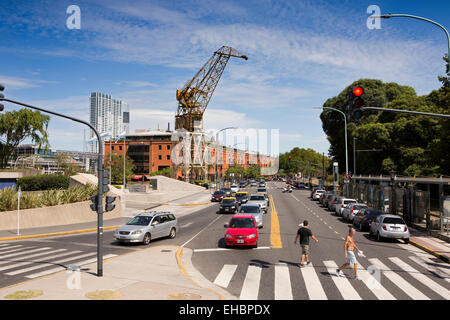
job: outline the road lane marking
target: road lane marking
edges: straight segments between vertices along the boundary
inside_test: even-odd
[[[0,257],[1,259],[5,258],[9,258],[15,256],[21,255],[24,254],[31,253],[39,251],[53,249],[49,247],[43,247],[45,248],[40,248],[36,249],[36,248],[29,250],[18,252],[11,254],[1,255]],[[29,249],[31,248],[26,248]]]
[[[393,295],[382,286],[380,282],[379,283],[376,277],[375,277],[359,263],[358,266],[358,273],[363,282],[372,292],[377,298],[379,300],[397,300]]]
[[[27,276],[25,277],[31,279],[43,276],[54,273],[59,271],[66,270],[66,267],[57,267],[59,268],[55,268],[38,273]],[[82,261],[77,263],[78,266],[82,266],[84,265],[93,263],[97,261],[97,258],[93,258],[91,259]],[[114,254],[111,254],[103,256],[103,260],[105,260],[116,256],[118,256]]]
[[[203,228],[196,234],[191,238],[183,244],[180,246],[183,247],[185,246],[195,238],[202,232],[215,222],[223,216],[221,216],[220,215],[216,218]]]
[[[8,251],[1,251],[0,254],[2,254],[16,251],[23,250],[22,245],[18,245],[16,246],[12,246],[8,248],[4,248],[0,249],[1,250],[5,250],[5,249]],[[16,248],[12,250],[8,250],[11,249],[14,248]],[[32,248],[31,246],[30,248]]]
[[[14,261],[19,263],[7,265],[3,267],[0,267],[0,271],[16,268],[26,265],[36,263],[34,262],[39,262],[54,258],[56,258],[62,255],[67,255],[71,253],[64,253],[56,255],[43,257],[42,256],[42,255],[46,255],[63,251],[65,251],[68,249],[57,249],[59,250],[55,250],[38,254],[36,255],[41,256],[41,258],[27,261],[23,261],[22,257],[22,262]],[[81,251],[76,251],[79,252]]]
[[[225,264],[222,268],[221,270],[214,281],[214,284],[218,285],[222,287],[227,288],[237,268],[237,265],[233,265]]]
[[[411,298],[414,300],[431,300],[429,298],[413,286],[407,281],[400,276],[398,274],[391,270],[378,259],[376,258],[371,258],[367,260],[373,265],[381,269],[382,274]]]
[[[279,221],[274,201],[272,195],[270,195],[271,213],[271,230],[270,239],[272,248],[282,248],[281,236],[280,235],[280,228]]]
[[[300,269],[303,277],[308,294],[310,300],[328,300],[325,292],[316,273],[312,263],[309,264]]]
[[[336,269],[338,268],[337,264],[333,261],[323,261],[324,264],[327,268],[328,272],[330,275],[337,288],[345,300],[362,300],[362,299],[346,277],[342,277],[337,274]]]
[[[239,300],[257,300],[259,291],[260,280],[261,276],[262,268],[263,267],[259,266],[250,265],[247,270],[246,276],[243,285],[240,295]]]
[[[410,274],[410,275],[429,288],[441,296],[450,301],[450,291],[440,285],[425,275],[421,273],[403,261],[396,257],[390,257],[389,259],[399,267]]]
[[[290,276],[288,267],[285,263],[280,265],[275,265],[274,291],[274,300],[293,300],[293,297]]]

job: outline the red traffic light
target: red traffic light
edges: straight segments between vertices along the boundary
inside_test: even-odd
[[[291,156],[289,156],[289,161],[291,158]]]
[[[358,97],[360,97],[364,92],[363,88],[358,86],[357,86],[353,88],[353,94]]]

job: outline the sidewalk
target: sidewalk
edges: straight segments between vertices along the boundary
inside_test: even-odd
[[[411,234],[410,239],[410,244],[411,244],[435,256],[448,263],[450,263],[450,243],[447,242],[435,237],[430,236],[423,232],[413,228],[409,226],[410,234]]]
[[[64,271],[44,277],[8,287],[0,289],[0,299],[71,300],[109,300],[113,299],[128,300],[212,300],[224,299],[231,300],[237,299],[223,289],[214,285],[203,277],[193,266],[191,262],[192,250],[175,246],[161,245],[111,258],[105,261],[103,268],[103,277],[96,277],[96,263],[82,266],[80,271]]]

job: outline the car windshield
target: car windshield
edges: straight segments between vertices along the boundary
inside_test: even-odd
[[[223,201],[222,199],[222,204],[233,204],[235,203],[234,199],[224,199]]]
[[[357,201],[353,200],[344,200],[344,204],[354,203]]]
[[[241,194],[237,193],[236,196],[237,198],[241,198],[246,197],[246,194]]]
[[[253,219],[247,218],[232,218],[229,224],[229,228],[252,228],[256,227],[254,225]]]
[[[250,201],[261,201],[265,200],[265,199],[264,195],[255,195],[250,197]]]
[[[129,225],[138,225],[145,226],[149,225],[150,221],[151,221],[152,217],[148,216],[137,216],[135,217],[126,224]]]
[[[225,193],[222,191],[217,191],[213,194],[216,195],[222,195]]]
[[[367,215],[373,216],[377,216],[382,214],[381,211],[371,210],[366,210],[365,213]]]
[[[399,224],[403,225],[406,223],[402,220],[404,219],[392,217],[386,217],[385,219],[384,217],[383,224]]]
[[[353,208],[353,210],[360,210],[367,207],[368,206],[362,205],[354,205]]]
[[[267,191],[266,188],[259,188],[258,187],[257,192],[266,192]]]
[[[223,190],[224,192],[231,191],[231,189],[229,188],[224,188]]]
[[[260,211],[259,207],[257,206],[243,206],[242,208],[241,206],[240,213],[259,213]]]

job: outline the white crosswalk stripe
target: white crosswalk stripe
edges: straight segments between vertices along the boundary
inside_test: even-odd
[[[377,268],[369,267],[369,270],[366,270],[359,262],[358,267],[358,273],[363,282],[373,293],[379,300],[396,300],[396,298],[387,290],[381,285],[381,271]]]
[[[214,282],[214,284],[218,285],[225,288],[228,287],[229,283],[231,280],[237,268],[237,265],[233,265],[225,264],[218,275],[217,276]]]
[[[22,245],[13,245],[13,246],[9,244],[2,244],[2,246],[0,246],[0,251],[6,250],[17,247],[22,247]]]
[[[308,264],[310,265],[307,265],[301,269],[301,271],[309,297],[312,300],[327,300],[327,297],[323,288],[320,282],[312,263]]]
[[[275,275],[274,292],[275,300],[293,300],[292,290],[290,277],[288,265],[282,264],[280,265],[275,265]]]
[[[45,254],[49,254],[54,252],[56,251],[52,251],[48,252],[41,253],[43,252],[41,252],[28,255],[26,255],[11,259],[7,259],[6,261],[0,261],[0,265],[3,265],[8,264],[12,262],[18,262],[22,261],[36,257],[41,256]],[[60,249],[63,250],[67,250],[65,249]]]
[[[427,296],[413,286],[406,280],[398,274],[394,272],[390,269],[377,258],[368,259],[370,263],[380,268],[383,275],[398,287],[406,294],[411,298],[415,300],[431,300]]]
[[[26,278],[30,278],[31,279],[47,275],[61,271],[65,270],[67,268],[63,267],[58,267],[52,269],[43,271],[39,273],[33,274],[26,276]],[[93,258],[91,259],[85,260],[77,263],[78,266],[82,266],[84,265],[93,263],[97,261],[97,258]],[[103,258],[104,260],[110,258],[117,256],[114,254],[104,255]]]
[[[71,257],[55,261],[53,261],[47,264],[45,264],[34,266],[27,268],[21,269],[7,273],[5,274],[11,276],[26,273],[34,270],[44,268],[49,266],[49,264],[60,264],[65,262],[74,260],[78,259],[82,259],[96,254],[95,252],[91,252],[86,254],[71,256]]]
[[[337,264],[333,261],[323,261],[334,283],[345,300],[362,300],[362,299],[346,277],[342,277],[337,274],[336,269],[338,268]]]
[[[448,282],[450,282],[450,271],[449,266],[441,263],[437,263],[433,261],[429,258],[424,256],[412,256],[408,258],[420,265],[434,274],[444,279]]]
[[[46,255],[53,253],[64,251],[66,251],[66,249],[60,249],[49,252],[42,253],[47,256],[45,256],[38,259],[35,259],[5,266],[4,267],[0,267],[0,271],[2,271],[12,269],[31,264],[38,262],[46,261],[47,260],[57,258],[62,256],[66,256],[70,254],[78,253],[81,251],[78,251],[66,252],[48,256]],[[39,255],[42,256],[42,255],[43,254]]]
[[[440,285],[425,275],[421,273],[400,259],[395,257],[388,258],[399,267],[410,274],[411,276],[415,278],[420,282],[444,298],[448,300],[450,299],[450,291]]]
[[[257,300],[258,297],[260,281],[262,269],[261,266],[250,265],[247,270],[247,273],[243,285],[240,296],[240,300]]]
[[[7,254],[5,253],[13,252],[21,250],[23,250],[22,246],[20,245],[16,245],[18,246],[13,246],[5,248],[0,249],[0,255]],[[14,248],[16,249],[13,249]],[[14,250],[11,250],[12,249]]]
[[[31,250],[20,251],[22,252],[16,252],[12,254],[0,255],[0,259],[7,258],[9,258],[24,254],[40,251],[46,250],[50,250],[53,248],[48,247],[38,248],[30,249],[30,247],[26,248]]]

